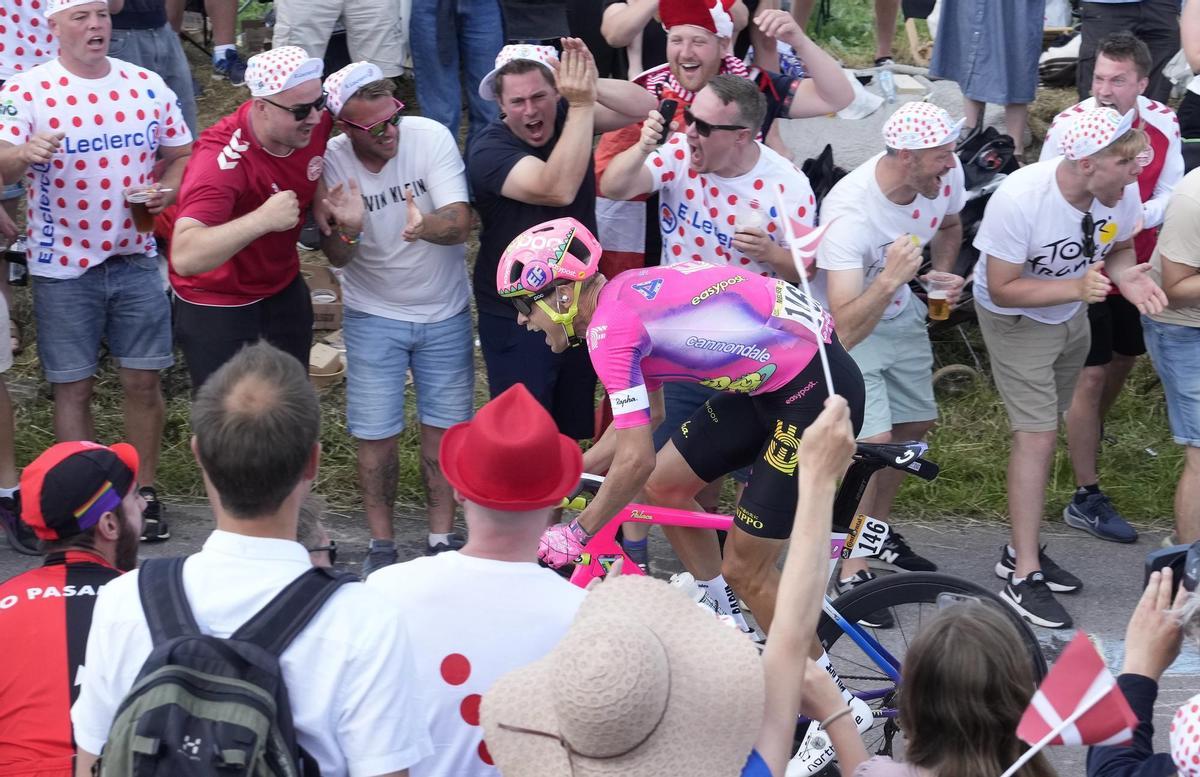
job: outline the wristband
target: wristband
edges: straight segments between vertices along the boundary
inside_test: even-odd
[[[842,717],[851,713],[852,709],[848,706],[844,707],[844,708],[822,720],[819,725],[822,730],[828,730],[829,725]]]
[[[339,228],[337,232],[338,239],[345,244],[351,246],[355,246],[359,244],[362,235],[361,231],[357,233],[352,237],[349,236]]]
[[[583,544],[587,544],[587,542],[591,540],[594,535],[586,531],[579,523],[577,518],[571,521],[566,528]]]

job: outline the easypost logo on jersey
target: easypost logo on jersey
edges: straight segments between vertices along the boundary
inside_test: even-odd
[[[715,221],[705,216],[702,211],[692,207],[681,201],[673,211],[669,204],[664,203],[660,209],[660,227],[663,234],[667,235],[671,233],[679,226],[687,227],[701,234],[713,236],[722,247],[732,248],[732,234],[720,231]]]

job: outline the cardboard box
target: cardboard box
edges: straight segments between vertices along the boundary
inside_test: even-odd
[[[310,379],[316,388],[320,388],[338,383],[344,378],[345,364],[341,353],[335,349],[323,343],[316,343],[310,348],[309,371]]]
[[[312,300],[314,322],[313,329],[323,331],[340,329],[342,325],[342,298],[340,285],[331,268],[322,265],[302,263],[300,271],[309,289]]]

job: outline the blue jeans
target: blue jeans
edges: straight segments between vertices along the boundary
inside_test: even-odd
[[[1164,388],[1170,429],[1175,443],[1192,447],[1200,447],[1200,328],[1159,322],[1142,315],[1141,321],[1147,349]]]
[[[109,351],[123,369],[160,370],[173,365],[170,304],[163,288],[157,257],[131,254],[109,257],[101,264],[72,279],[33,278],[33,296],[38,355],[49,383],[72,383],[91,377],[98,369],[101,338],[107,339]]]
[[[112,29],[108,56],[130,62],[160,75],[178,99],[184,120],[194,137],[198,135],[201,128],[197,125],[197,109],[190,68],[178,35],[167,25],[157,29]]]
[[[363,312],[346,307],[343,312],[343,330],[347,362],[347,414],[349,430],[355,438],[363,440],[388,439],[403,430],[405,423],[405,375],[411,367],[416,394],[418,415],[421,424],[443,429],[472,417],[474,393],[473,334],[469,307],[446,320],[430,323],[418,323],[396,320]]]
[[[482,129],[498,117],[498,105],[479,96],[478,85],[482,78],[493,69],[496,57],[504,43],[503,21],[498,0],[412,0],[410,28],[413,32],[410,43],[415,73],[416,95],[424,116],[444,124],[457,139],[460,119],[463,88],[468,94],[469,120],[467,148]],[[460,67],[464,72],[464,82],[460,83]]]

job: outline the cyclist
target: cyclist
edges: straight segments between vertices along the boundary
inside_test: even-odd
[[[584,455],[584,471],[609,473],[597,496],[573,522],[551,526],[542,537],[538,556],[555,568],[574,561],[592,535],[646,488],[646,497],[654,504],[698,511],[694,496],[711,480],[752,463],[754,467],[721,558],[714,531],[677,527],[663,527],[682,563],[698,580],[721,593],[727,581],[749,605],[763,631],[769,630],[779,578],[776,561],[790,531],[796,503],[797,448],[801,433],[820,412],[826,397],[836,391],[848,400],[856,433],[862,424],[864,397],[863,377],[834,334],[832,322],[820,305],[788,282],[698,261],[622,272],[609,281],[597,269],[602,248],[596,239],[580,222],[563,217],[521,232],[503,252],[497,271],[497,291],[516,306],[518,324],[543,333],[548,347],[560,353],[587,340],[592,363],[611,400],[614,423]],[[694,382],[723,390],[672,433],[671,441],[655,456],[651,430],[663,417],[662,386],[668,382]],[[827,385],[818,355],[818,338],[824,342],[834,386]],[[737,617],[735,598],[717,595],[723,610]]]

